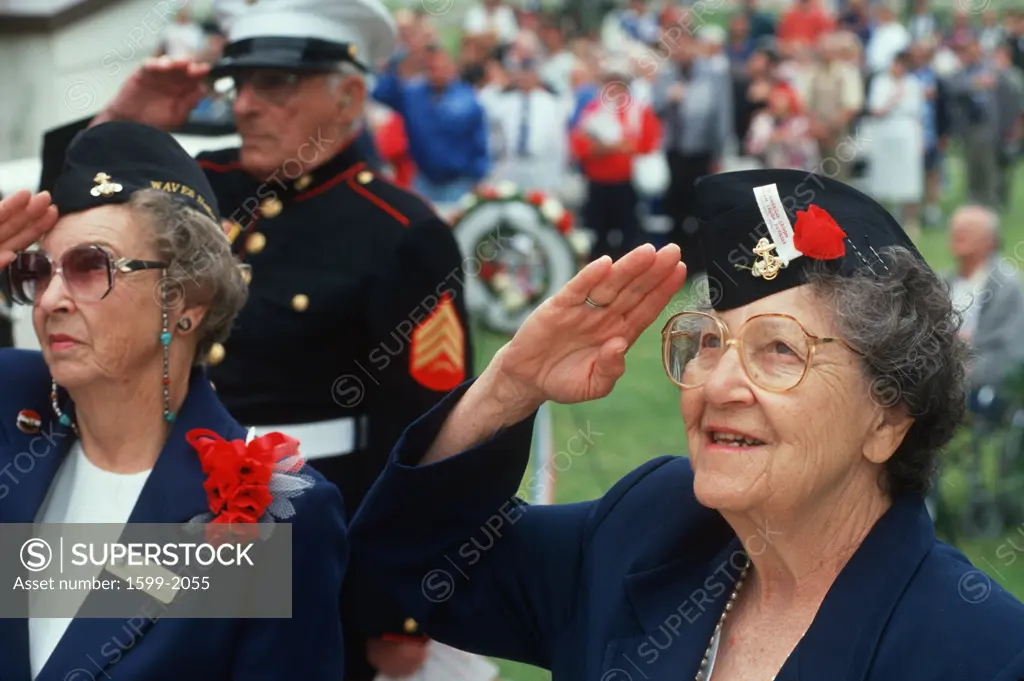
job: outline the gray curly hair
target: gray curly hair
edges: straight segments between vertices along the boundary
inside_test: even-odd
[[[957,335],[963,319],[953,306],[947,287],[933,270],[905,247],[879,249],[889,272],[880,277],[865,268],[852,277],[840,276],[828,270],[825,263],[813,263],[805,269],[805,281],[826,309],[831,311],[840,336],[862,354],[861,363],[871,398],[880,408],[900,410],[915,420],[903,440],[887,463],[879,486],[892,497],[911,495],[924,498],[934,484],[941,449],[949,443],[966,416],[967,394],[966,367],[970,347]],[[701,300],[701,307],[711,307]]]
[[[178,309],[198,304],[207,306],[207,311],[195,331],[198,339],[193,366],[203,365],[214,344],[227,339],[235,319],[247,300],[248,286],[220,226],[206,215],[161,191],[149,189],[134,193],[128,205],[139,221],[149,227],[158,257],[169,265],[165,279],[160,282],[169,305]]]
[[[929,266],[905,248],[893,247],[881,253],[889,270],[887,276],[877,278],[865,270],[853,278],[843,278],[814,267],[808,274],[808,284],[829,304],[842,337],[863,353],[862,366],[870,385],[870,396],[879,407],[901,410],[915,420],[906,436],[886,465],[883,487],[891,496],[910,495],[925,497],[935,480],[940,450],[950,442],[965,417],[967,405],[967,363],[970,353],[969,346],[958,335],[963,318],[953,305],[948,288]]]

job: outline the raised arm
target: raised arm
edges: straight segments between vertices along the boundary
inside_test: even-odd
[[[0,201],[0,273],[14,260],[16,252],[27,248],[36,241],[57,222],[58,215],[56,207],[52,205],[49,192],[33,194],[26,190],[21,190]]]
[[[625,352],[660,313],[682,283],[686,273],[674,244],[657,253],[652,246],[641,247],[614,264],[607,258],[593,262],[531,316],[476,381],[462,385],[404,432],[382,477],[375,484],[352,522],[352,558],[344,596],[363,610],[372,628],[376,612],[409,611],[429,637],[468,651],[549,667],[559,638],[573,615],[581,571],[586,557],[586,532],[599,503],[535,507],[522,503],[519,492],[529,459],[533,415],[543,402],[575,403],[607,396],[625,368]],[[586,305],[587,296],[604,307]]]

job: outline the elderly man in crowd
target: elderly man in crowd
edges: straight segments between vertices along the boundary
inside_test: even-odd
[[[971,345],[974,357],[968,368],[972,394],[987,386],[995,388],[1024,358],[1024,294],[1017,273],[1019,263],[1011,262],[1000,255],[1000,217],[989,208],[977,205],[966,205],[957,210],[950,220],[950,249],[957,263],[956,270],[946,276],[954,303],[964,316],[960,334]]]

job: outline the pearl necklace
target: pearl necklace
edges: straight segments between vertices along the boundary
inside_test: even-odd
[[[750,562],[748,558],[747,564],[741,572],[736,582],[728,600],[721,614],[704,655],[699,669],[695,677],[695,681],[706,681],[711,652],[715,646],[716,639],[720,637],[727,615],[734,608],[734,603],[743,585],[750,566]]]

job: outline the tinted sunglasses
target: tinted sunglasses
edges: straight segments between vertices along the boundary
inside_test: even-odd
[[[127,274],[138,271],[153,269],[166,269],[167,263],[124,258],[114,259],[112,255],[98,245],[80,245],[65,252],[57,263],[47,254],[37,251],[19,253],[8,268],[11,297],[19,304],[32,305],[38,296],[48,288],[54,275],[60,275],[71,297],[80,302],[96,302],[105,298],[113,288],[115,274]]]

